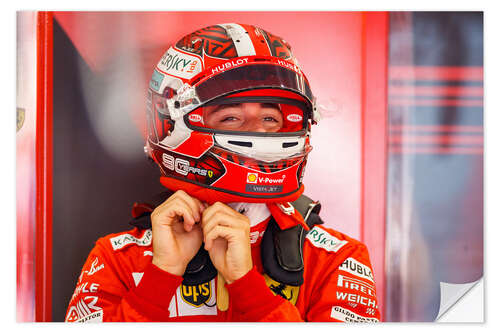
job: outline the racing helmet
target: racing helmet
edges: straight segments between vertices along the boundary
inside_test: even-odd
[[[198,30],[184,37],[166,51],[154,69],[149,85],[147,100],[147,136],[145,152],[159,167],[162,175],[160,180],[163,185],[173,191],[181,189],[201,200],[208,202],[283,202],[295,200],[303,191],[302,181],[308,154],[311,149],[309,141],[311,125],[318,121],[319,117],[308,81],[291,51],[291,47],[285,40],[253,25],[229,23],[210,26]],[[238,109],[246,117],[241,105],[259,106],[273,113],[273,117],[264,120],[280,125],[272,131],[242,131],[237,125],[233,128],[213,126],[210,120],[216,118],[219,124],[237,119],[226,110]]]

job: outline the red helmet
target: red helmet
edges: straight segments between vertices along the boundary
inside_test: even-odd
[[[277,202],[292,201],[303,192],[302,180],[308,153],[311,149],[309,142],[310,126],[320,119],[309,84],[292,54],[289,44],[281,38],[252,25],[230,23],[211,26],[196,31],[186,36],[168,49],[156,66],[149,85],[147,108],[148,136],[144,152],[158,164],[162,174],[161,183],[173,191],[181,189],[201,200],[209,202]],[[258,131],[252,132],[210,127],[206,117],[232,105],[242,105],[242,103],[254,103],[274,110],[279,116],[279,129],[272,132]]]

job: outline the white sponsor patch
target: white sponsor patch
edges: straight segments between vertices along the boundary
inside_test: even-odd
[[[157,65],[157,68],[161,71],[168,74],[186,79],[190,79],[202,71],[202,59],[194,55],[181,52],[171,47],[167,51],[163,56]]]
[[[194,294],[186,295],[185,291],[183,297],[181,288],[186,286],[181,285],[177,288],[176,292],[172,298],[168,308],[169,312],[169,317],[187,316],[198,315],[217,315],[216,299],[215,278],[209,282],[209,292],[210,297],[202,304],[194,304],[189,303],[189,300],[193,301],[195,298],[201,295],[192,295]],[[191,288],[189,292],[194,292],[197,288]],[[203,292],[205,289],[198,289]],[[188,298],[186,296],[190,296],[187,301],[185,298]]]
[[[78,320],[77,322],[81,323],[92,322],[102,322],[103,320],[103,312],[101,309],[100,311],[92,313]]]
[[[339,269],[350,273],[357,276],[368,280],[374,283],[373,274],[370,268],[367,266],[361,263],[353,258],[349,257],[339,266]]]
[[[140,246],[147,246],[151,245],[152,237],[152,233],[151,229],[148,229],[143,235],[141,238],[137,238],[129,234],[124,234],[114,237],[110,239],[111,244],[114,250],[117,250],[122,248],[130,244],[136,244]]]
[[[322,248],[328,251],[332,252],[336,252],[346,244],[349,242],[347,241],[342,241],[331,235],[326,231],[316,226],[309,231],[306,237],[315,247]]]
[[[345,322],[376,322],[380,321],[376,318],[368,317],[361,316],[353,312],[339,306],[333,306],[331,312],[331,318],[332,318]]]

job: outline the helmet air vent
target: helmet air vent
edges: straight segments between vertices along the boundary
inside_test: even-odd
[[[252,147],[252,142],[239,141],[235,141],[229,140],[228,143],[234,145],[246,147]]]
[[[298,145],[298,142],[296,141],[294,142],[284,142],[282,145],[283,148],[287,148],[292,147]]]

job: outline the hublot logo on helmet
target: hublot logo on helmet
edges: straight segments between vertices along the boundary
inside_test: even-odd
[[[248,58],[242,58],[244,59],[239,59],[230,61],[212,68],[212,74],[221,72],[225,70],[230,68],[235,67],[248,63]]]

